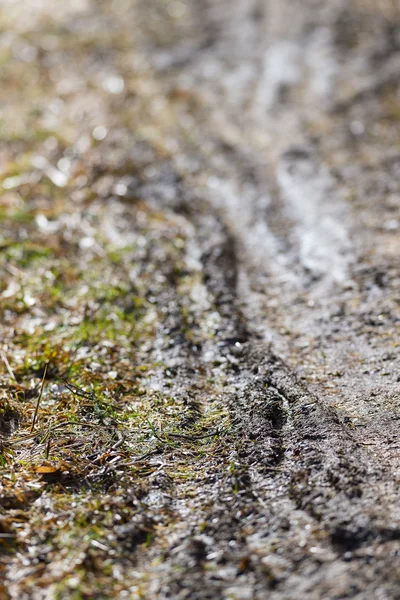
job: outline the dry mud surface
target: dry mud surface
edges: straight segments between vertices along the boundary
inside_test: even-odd
[[[263,600],[400,599],[400,447],[398,435],[400,388],[400,14],[396,1],[150,0],[27,2],[2,0],[1,5],[2,84],[1,111],[3,175],[2,252],[10,252],[2,264],[3,355],[9,360],[2,376],[3,402],[9,402],[2,418],[4,486],[0,522],[3,598],[106,598]],[[68,406],[75,438],[54,438],[51,452],[49,432],[59,427],[57,412]],[[29,436],[36,395],[43,373],[47,382],[39,415],[42,437]],[[69,394],[66,382],[105,395],[108,403]],[[95,338],[116,305],[112,336]],[[33,277],[60,288],[56,302]],[[46,243],[49,249],[32,267],[29,257]],[[131,424],[131,406],[144,422]],[[136,316],[118,328],[120,314]],[[96,324],[82,335],[82,322]],[[40,344],[32,345],[40,329]]]

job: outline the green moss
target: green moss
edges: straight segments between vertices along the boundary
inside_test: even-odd
[[[27,242],[17,242],[9,245],[4,255],[6,260],[14,262],[18,267],[25,268],[31,266],[34,262],[39,260],[48,259],[54,252],[53,248],[45,247]]]

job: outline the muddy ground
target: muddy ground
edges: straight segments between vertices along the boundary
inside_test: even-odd
[[[396,0],[311,1],[231,0],[73,0],[67,2],[4,0],[0,3],[0,132],[1,140],[0,261],[1,357],[0,597],[21,600],[105,598],[263,600],[400,599],[400,453],[398,436],[400,377],[400,11]]]

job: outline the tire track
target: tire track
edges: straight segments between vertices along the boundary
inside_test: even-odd
[[[264,499],[257,490],[260,482],[273,479],[281,491],[280,499],[290,514],[296,510],[304,511],[328,536],[325,543],[333,554],[332,566],[339,559],[345,572],[355,578],[352,566],[348,567],[349,557],[359,553],[361,557],[377,553],[379,546],[395,546],[400,537],[399,523],[392,500],[395,492],[389,477],[369,456],[346,424],[342,423],[336,412],[325,405],[299,382],[296,376],[272,350],[249,333],[238,305],[237,275],[239,262],[235,249],[237,243],[228,229],[221,224],[221,218],[203,201],[202,210],[185,211],[193,224],[200,246],[209,248],[202,255],[205,276],[204,281],[210,295],[214,297],[224,323],[218,335],[220,348],[227,354],[240,346],[240,364],[229,402],[232,431],[231,445],[240,447],[239,456],[240,474],[235,476],[235,486],[254,501],[261,500],[261,507],[267,510],[269,520],[275,518],[270,512],[268,495]],[[359,558],[360,579],[367,576],[365,570],[370,569],[369,560]],[[225,528],[237,531],[238,525],[228,519]],[[212,534],[215,542],[224,544],[218,532],[213,529]],[[387,580],[388,585],[396,584],[396,574]],[[255,519],[265,520],[266,515],[264,509]],[[281,587],[291,586],[290,577]],[[224,289],[224,302],[218,302]],[[219,232],[210,237],[210,230]],[[224,477],[221,471],[219,477],[224,482]]]

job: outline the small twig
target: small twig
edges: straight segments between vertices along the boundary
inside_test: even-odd
[[[126,467],[130,466],[134,466],[136,463],[141,462],[146,459],[158,454],[162,454],[163,453],[163,449],[162,448],[158,448],[156,449],[148,452],[138,457],[132,461],[130,461],[121,465]]]
[[[35,410],[31,428],[31,432],[33,432],[35,425],[39,407],[43,391],[45,379],[47,371],[48,365],[50,363],[46,363],[42,380],[39,394]]]
[[[118,441],[110,448],[113,450],[115,450],[124,444],[125,438],[121,433],[117,431]]]
[[[23,275],[23,271],[22,271],[16,267],[10,264],[5,267],[8,272],[12,275],[15,276],[20,277]]]
[[[203,439],[220,435],[220,431],[215,431],[213,432],[208,434],[198,435],[188,435],[176,433],[166,433],[167,437],[172,437],[184,439],[190,441],[194,441]]]
[[[87,392],[81,388],[69,382],[63,377],[61,377],[62,380],[65,384],[68,390],[74,395],[87,399],[92,399],[92,401],[95,397],[95,396],[93,392]]]
[[[1,351],[1,357],[3,361],[12,380],[13,380],[16,382],[17,382],[16,378],[10,365],[6,355],[4,351]]]
[[[45,454],[45,458],[48,459],[49,457],[51,442],[51,438],[49,438],[46,446]]]
[[[48,431],[53,431],[53,430],[61,428],[66,425],[72,425],[88,427],[96,429],[108,429],[108,426],[95,423],[93,423],[82,421],[62,421],[48,429]]]
[[[262,507],[268,510],[269,508],[264,501],[255,490],[251,490],[251,491],[254,496],[258,501]]]

